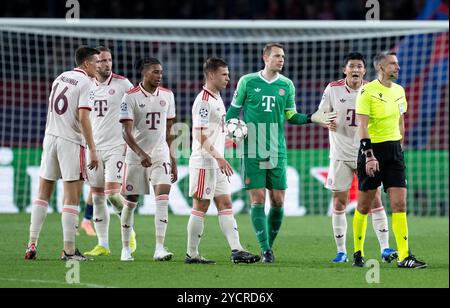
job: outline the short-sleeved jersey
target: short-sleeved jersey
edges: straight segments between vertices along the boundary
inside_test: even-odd
[[[379,80],[375,80],[362,87],[357,97],[356,106],[356,114],[365,115],[369,116],[369,123],[368,127],[369,133],[372,143],[380,143],[390,141],[398,141],[402,139],[399,122],[402,115],[406,113],[408,108],[406,96],[404,88],[394,82],[390,88],[383,86]]]
[[[52,85],[52,90],[50,94],[46,128],[46,134],[60,137],[80,145],[85,146],[85,141],[81,131],[81,127],[79,119],[79,109],[83,109],[92,110],[96,87],[94,80],[89,77],[83,70],[77,68],[72,71],[68,71],[63,73],[56,78]]]
[[[167,120],[176,119],[174,94],[169,90],[159,87],[153,94],[146,91],[141,84],[125,94],[121,105],[120,122],[129,121],[133,121],[134,133],[134,137],[137,143],[150,157],[153,162],[162,161],[168,161],[170,157],[169,147],[166,141],[166,134]],[[130,164],[140,164],[141,160],[137,154],[128,149],[127,153],[126,162]]]
[[[285,129],[285,112],[291,110],[296,110],[295,95],[295,88],[293,82],[281,74],[273,81],[267,81],[262,75],[262,71],[244,76],[240,79],[232,104],[235,108],[244,108],[244,121],[249,125],[249,134],[244,145],[244,155],[256,158],[267,158],[269,151],[271,157],[278,157],[285,158],[287,154],[286,152]],[[265,145],[261,142],[256,143],[260,134],[264,135],[260,138],[266,141]]]
[[[330,148],[330,159],[344,161],[356,161],[358,156],[358,152],[360,144],[360,139],[357,132],[358,126],[356,119],[356,98],[359,91],[351,88],[346,84],[346,80],[345,79],[333,82],[328,85],[325,91],[321,102],[319,108],[328,112],[335,111],[337,112],[337,116],[336,120],[337,124],[337,131],[335,132],[329,131]],[[367,84],[367,81],[363,81],[363,85]]]
[[[226,110],[222,99],[220,95],[214,94],[204,88],[197,97],[194,103],[192,111],[193,127],[193,137],[197,129],[203,129],[209,141],[220,154],[224,156],[225,143],[226,133],[225,126]],[[216,159],[205,150],[197,139],[193,138],[192,151],[189,164],[191,168],[208,169],[217,169],[218,165]]]
[[[129,80],[124,77],[112,73],[110,77],[103,83],[97,82],[97,88],[95,93],[95,97],[93,109],[91,113],[91,118],[94,140],[98,151],[99,150],[108,150],[124,144],[126,144],[122,137],[122,126],[119,122],[120,108],[124,95],[134,87]]]

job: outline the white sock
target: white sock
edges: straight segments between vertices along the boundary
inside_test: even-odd
[[[190,257],[194,258],[199,257],[199,253],[198,249],[203,232],[204,228],[204,221],[205,213],[196,210],[192,210],[192,213],[189,220],[187,228],[188,234],[188,238],[187,253]]]
[[[161,195],[156,197],[156,204],[155,223],[156,245],[156,249],[164,248],[164,244],[166,232],[168,224],[168,211],[169,195]]]
[[[79,219],[79,205],[63,205],[62,215],[62,219],[63,235],[65,246],[67,245],[75,247],[74,244],[75,244],[76,232],[78,227]],[[69,250],[65,253],[72,254]]]
[[[132,202],[128,201],[125,201],[125,202],[121,217],[122,243],[124,248],[128,248],[129,250],[129,245],[131,234],[133,229],[134,221],[134,212],[137,206],[137,203]]]
[[[384,208],[379,208],[372,211],[372,221],[373,227],[378,239],[380,245],[380,249],[382,253],[384,249],[389,248],[389,232],[388,219]]]
[[[100,194],[94,193],[92,194],[93,200],[93,206],[94,204],[93,215],[94,223],[98,239],[98,244],[104,248],[109,249],[109,226],[110,218],[107,206],[106,205],[105,194]]]
[[[115,213],[117,215],[120,217],[124,206],[125,201],[126,201],[124,197],[120,194],[120,189],[115,189],[117,190],[105,190],[105,194],[109,202],[110,202]]]
[[[32,208],[31,216],[30,233],[29,244],[30,246],[33,242],[36,246],[40,235],[41,230],[47,215],[48,207],[48,202],[46,201],[36,199],[33,203]]]
[[[240,243],[239,234],[236,221],[232,210],[219,211],[219,223],[220,227],[228,242],[231,250],[240,250],[240,251],[244,250]]]
[[[346,246],[347,221],[346,216],[345,210],[343,211],[337,211],[333,209],[332,217],[332,221],[334,236],[337,247],[337,251],[341,253],[347,253]]]

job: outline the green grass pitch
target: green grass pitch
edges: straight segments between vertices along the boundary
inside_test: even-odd
[[[272,288],[339,287],[374,288],[385,287],[449,287],[449,218],[409,218],[410,236],[410,244],[414,254],[429,263],[429,268],[422,270],[411,270],[399,269],[393,264],[381,264],[379,284],[368,284],[365,278],[369,268],[352,268],[351,263],[334,265],[330,261],[335,255],[335,246],[331,230],[331,219],[327,217],[286,218],[274,248],[276,264],[233,265],[229,260],[230,252],[226,241],[220,230],[216,217],[207,217],[205,227],[204,237],[201,243],[201,252],[207,257],[217,261],[217,265],[187,265],[183,263],[186,246],[186,228],[188,217],[170,217],[166,246],[175,253],[174,261],[163,263],[152,262],[154,243],[154,224],[152,216],[136,216],[135,226],[138,245],[134,263],[123,263],[119,261],[121,248],[119,222],[116,216],[111,216],[110,238],[111,248],[113,253],[111,257],[98,258],[94,261],[80,264],[80,284],[72,285],[66,283],[66,275],[69,270],[64,262],[58,260],[62,244],[62,234],[60,216],[56,214],[49,215],[44,226],[38,249],[38,260],[32,262],[23,260],[26,243],[28,239],[29,215],[25,214],[16,215],[0,215],[0,287],[140,287],[173,288]],[[242,244],[252,252],[257,252],[257,244],[248,215],[237,216]],[[379,249],[370,221],[366,243],[366,259],[379,259]],[[88,237],[83,233],[77,237],[77,245],[82,252],[89,250],[96,244],[96,239]],[[348,250],[352,250],[351,223],[353,218],[349,217]],[[391,247],[395,243],[391,233]]]

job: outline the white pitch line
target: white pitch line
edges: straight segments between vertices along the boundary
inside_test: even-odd
[[[84,286],[90,288],[116,288],[111,286],[106,286],[94,284],[87,283],[69,284],[64,282],[58,281],[38,280],[19,279],[1,278],[0,277],[0,281],[20,282],[40,283],[45,284],[55,284],[69,286]]]

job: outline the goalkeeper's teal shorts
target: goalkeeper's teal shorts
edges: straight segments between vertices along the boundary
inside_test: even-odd
[[[246,190],[262,189],[277,190],[287,190],[287,179],[286,175],[287,165],[287,158],[274,158],[268,159],[250,158],[244,155],[243,162],[243,178]]]

